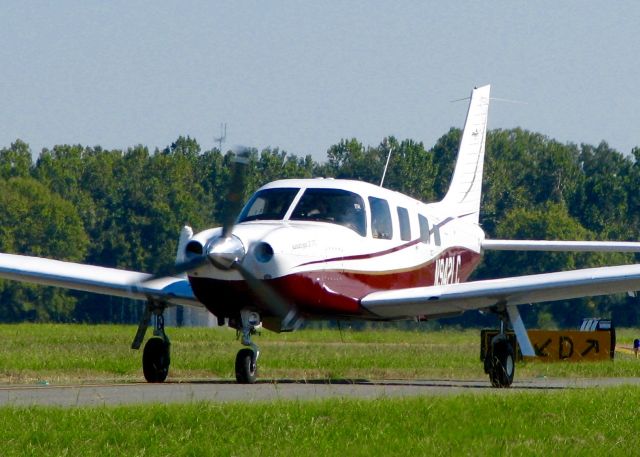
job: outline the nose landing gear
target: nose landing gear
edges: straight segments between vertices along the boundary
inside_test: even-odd
[[[257,362],[260,352],[258,346],[251,340],[251,336],[255,334],[261,325],[260,317],[258,313],[250,310],[242,309],[241,314],[242,328],[238,331],[241,332],[241,342],[244,346],[248,346],[252,349],[247,348],[241,349],[237,354],[235,364],[236,381],[240,384],[252,384],[256,382],[257,374]]]

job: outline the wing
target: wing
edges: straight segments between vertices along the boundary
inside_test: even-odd
[[[165,301],[169,303],[196,306],[203,306],[194,295],[187,279],[176,277],[167,277],[155,279],[145,282],[151,275],[138,272],[94,266],[35,257],[7,254],[0,254],[0,278],[33,283],[49,286],[57,286],[77,290],[136,299],[145,300],[152,298]]]
[[[382,318],[397,319],[418,316],[434,317],[459,314],[468,310],[488,308],[496,304],[513,305],[538,302],[543,302],[640,290],[640,265],[622,265],[569,271],[471,282],[456,284],[374,292],[361,299],[361,306]]]

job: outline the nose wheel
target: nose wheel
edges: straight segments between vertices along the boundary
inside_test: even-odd
[[[235,369],[236,379],[239,384],[252,384],[256,382],[257,364],[255,358],[255,354],[252,349],[244,348],[237,353],[235,364]]]
[[[257,374],[257,362],[260,352],[258,346],[251,340],[251,336],[255,334],[257,330],[261,325],[260,315],[256,312],[243,309],[241,313],[242,328],[238,331],[241,333],[241,343],[245,346],[251,347],[242,349],[237,354],[235,362],[235,369],[236,381],[240,384],[252,384],[256,382]]]

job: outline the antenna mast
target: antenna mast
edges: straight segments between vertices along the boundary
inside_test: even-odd
[[[383,185],[386,174],[390,159],[392,151],[392,146],[390,145],[388,154],[386,162],[383,173],[380,184],[380,187],[383,187]]]
[[[220,137],[214,137],[214,141],[218,143],[220,152],[223,153],[222,148],[223,143],[226,141],[227,133],[227,124],[225,123],[221,123],[220,126]]]

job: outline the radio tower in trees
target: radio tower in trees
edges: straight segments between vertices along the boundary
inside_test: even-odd
[[[218,143],[220,153],[224,153],[223,149],[222,151],[223,144],[226,140],[227,132],[227,125],[226,123],[222,124],[221,122],[220,127],[220,136],[218,137],[214,137],[214,141]]]

